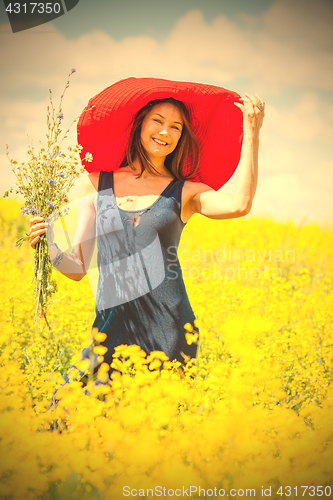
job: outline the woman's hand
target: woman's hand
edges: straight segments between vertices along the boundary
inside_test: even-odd
[[[46,233],[48,229],[51,230],[50,237],[48,237],[49,244],[53,242],[54,238],[53,229],[52,231],[53,225],[46,223],[42,217],[35,217],[31,219],[30,218],[30,223],[29,238],[30,246],[34,249],[36,244],[40,239],[41,235]]]
[[[234,103],[243,113],[243,131],[244,135],[252,138],[259,137],[260,130],[263,123],[263,119],[265,115],[265,103],[256,93],[255,97],[249,94],[245,93],[246,98],[241,98],[243,104],[238,103]]]
[[[48,250],[51,260],[55,259],[58,252],[58,248],[54,243],[53,245],[54,240],[53,223],[46,223],[42,217],[35,217],[30,220],[30,225],[29,238],[30,246],[34,249],[36,244],[40,239],[41,235],[47,233],[47,238]]]

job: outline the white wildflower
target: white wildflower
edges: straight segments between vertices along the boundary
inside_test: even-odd
[[[93,160],[92,154],[87,152],[85,155],[84,160],[85,161],[90,162],[94,161]]]

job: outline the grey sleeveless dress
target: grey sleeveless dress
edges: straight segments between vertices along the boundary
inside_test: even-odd
[[[168,357],[170,361],[177,360],[184,364],[184,355],[195,359],[197,352],[196,344],[187,345],[184,325],[189,322],[198,333],[194,325],[195,316],[188,298],[178,257],[177,251],[182,231],[186,224],[180,219],[181,207],[181,195],[184,182],[174,178],[153,204],[144,210],[126,211],[117,206],[113,186],[113,172],[101,171],[99,178],[96,220],[97,260],[99,271],[99,278],[96,297],[96,317],[92,326],[108,336],[101,344],[108,348],[103,360],[111,365],[115,346],[136,344],[148,354],[153,351],[163,351]],[[81,358],[87,358],[89,354],[89,346],[81,352]],[[98,364],[95,360],[94,374],[98,371]],[[64,383],[68,382],[68,376],[64,375]],[[109,377],[113,369],[108,372]]]

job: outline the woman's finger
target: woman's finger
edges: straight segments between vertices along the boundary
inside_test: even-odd
[[[264,115],[265,108],[265,104],[263,100],[256,94],[256,100],[254,106],[255,104],[256,109],[256,113]]]
[[[34,217],[30,219],[30,227],[35,224],[39,222],[43,222],[45,220],[41,217]]]
[[[35,217],[35,218],[30,219],[30,224],[29,235],[36,231],[37,230],[46,228],[48,224],[45,222],[43,218],[39,217]]]
[[[245,100],[244,98],[244,104],[246,104],[248,112],[251,114],[255,112],[255,102],[253,101],[254,97],[249,94],[246,93],[245,95],[247,96]]]
[[[34,250],[36,244],[40,238],[41,235],[46,233],[47,229],[47,228],[43,227],[45,228],[36,229],[33,225],[29,232],[29,241],[30,245]]]
[[[251,101],[253,103],[255,102],[256,98],[250,94],[246,93],[245,94]]]
[[[261,100],[262,103],[265,104],[264,100],[257,94],[255,94],[255,97]]]
[[[253,104],[250,98],[246,97],[242,98],[241,96],[239,99],[241,101],[243,101],[243,103],[238,103],[239,105],[243,107],[243,109],[245,109],[247,104],[253,105],[251,104]],[[235,102],[234,104],[236,104]]]
[[[37,237],[30,241],[30,246],[34,249],[36,244],[40,238],[38,235]]]
[[[34,249],[36,244],[40,239],[41,235],[46,234],[49,228],[50,231],[50,238],[52,242],[54,237],[53,228],[54,224],[45,222],[45,219],[41,217],[34,217],[30,219],[29,242],[31,247]]]
[[[252,102],[250,98],[246,97],[245,98],[241,98],[238,100],[242,100],[244,103],[248,102]]]
[[[239,98],[239,100],[241,100],[245,102],[251,102],[255,107],[255,103],[259,100],[263,105],[264,107],[265,103],[261,97],[257,94],[254,95],[256,96],[252,96],[251,94],[246,93],[244,94],[248,97],[243,98]]]
[[[30,225],[30,227],[45,227],[49,224],[48,223],[44,221],[40,222],[36,221],[35,223]]]
[[[34,234],[35,233],[41,234],[41,232],[45,232],[47,229],[47,225],[44,223],[40,223],[42,224],[36,224],[30,227],[29,234],[30,235]]]
[[[47,228],[46,227],[42,227],[38,228],[34,227],[29,231],[29,234],[34,235],[34,234],[39,235],[46,232],[47,230]]]

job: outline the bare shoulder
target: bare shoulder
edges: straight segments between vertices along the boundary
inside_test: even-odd
[[[184,182],[183,193],[183,204],[190,203],[196,203],[197,200],[199,195],[205,192],[210,191],[215,191],[214,189],[207,185],[203,183],[190,181],[186,181]]]
[[[82,180],[81,189],[81,193],[83,196],[91,194],[95,194],[98,190],[98,188],[99,176],[100,172],[92,172],[87,175],[83,176]]]
[[[184,183],[182,193],[182,217],[181,217],[184,222],[187,222],[191,216],[199,211],[199,198],[201,194],[207,191],[214,191],[214,189],[203,183],[186,180]]]
[[[80,182],[80,188],[79,205],[81,213],[89,213],[91,214],[96,213],[96,207],[98,187],[99,177],[99,172],[94,172],[88,174],[81,177]]]
[[[199,182],[197,182],[189,181],[188,180],[184,182],[184,191],[190,196],[188,197],[193,197],[198,194],[200,194],[207,191],[213,191],[215,190],[206,184]]]

